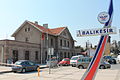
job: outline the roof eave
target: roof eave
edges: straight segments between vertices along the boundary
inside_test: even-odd
[[[11,37],[15,37],[16,34],[23,26],[24,25],[26,24],[27,20],[25,20],[23,24],[11,35]]]
[[[60,35],[67,27],[64,27],[63,31],[62,29],[61,32],[58,34],[56,35]]]

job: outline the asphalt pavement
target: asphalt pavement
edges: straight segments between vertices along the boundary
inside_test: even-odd
[[[49,73],[49,68],[44,68],[40,70],[40,76],[38,76],[38,72],[37,71],[22,73],[15,73],[11,72],[0,74],[0,80],[80,80],[84,73],[86,69],[79,69],[75,67],[67,66],[62,66],[64,67],[52,68],[51,71],[50,75]],[[112,65],[112,68],[110,69],[99,69],[96,75],[95,80],[120,80],[120,64],[116,65]],[[1,70],[6,71],[6,70],[10,71],[12,69],[9,67],[5,67],[1,66],[3,67],[0,66],[0,71],[3,71]],[[116,67],[117,67],[117,69],[113,68]]]

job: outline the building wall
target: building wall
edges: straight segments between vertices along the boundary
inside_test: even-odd
[[[15,40],[17,41],[28,42],[33,43],[40,44],[41,40],[41,32],[34,27],[29,24],[25,24],[27,25],[23,25],[25,26],[21,28],[23,29],[19,30],[19,31],[15,36]],[[26,41],[26,38],[28,38],[28,41]]]
[[[47,47],[50,48],[54,48],[54,55],[56,55],[60,60],[66,57],[71,58],[72,54],[73,56],[75,52],[74,49],[74,42],[71,38],[69,32],[67,30],[67,29],[60,34],[61,35],[55,36],[49,34],[48,37],[48,42],[47,39],[47,34],[45,34],[45,37],[43,41],[42,39],[41,46],[41,53],[44,53],[42,55],[44,56],[43,59],[44,62],[47,56],[45,55],[48,55],[47,48]],[[62,47],[60,41],[60,40],[62,40]],[[69,43],[69,47],[68,45]]]
[[[8,40],[3,40],[5,41],[0,41],[1,42],[5,43],[3,44],[4,46],[4,62],[7,62],[7,60],[12,59],[13,59],[13,51],[16,50],[18,51],[18,60],[24,60],[25,58],[25,51],[29,51],[30,52],[29,55],[29,60],[37,62],[40,62],[40,56],[41,58],[40,53],[40,45],[38,44],[34,44],[21,42]],[[35,59],[35,51],[38,51],[38,60]],[[0,46],[0,55],[1,53],[1,49],[2,49]],[[7,51],[7,55],[6,53]],[[6,43],[8,44],[5,44]]]
[[[0,44],[3,44],[4,46],[4,60],[5,58],[4,62],[6,62],[7,59],[13,59],[13,51],[18,51],[18,60],[26,59],[25,58],[25,52],[27,51],[31,52],[29,54],[29,59],[33,61],[44,63],[45,63],[48,55],[48,48],[54,48],[54,55],[55,55],[59,57],[59,59],[65,58],[66,57],[71,58],[72,54],[73,56],[75,52],[74,49],[74,41],[71,36],[69,30],[67,28],[63,31],[62,32],[60,35],[54,35],[48,34],[48,41],[47,39],[47,35],[45,32],[44,40],[40,39],[42,38],[42,33],[37,29],[31,25],[27,23],[23,25],[22,25],[21,29],[15,34],[15,39],[14,41],[8,40],[6,40],[0,41]],[[37,56],[39,57],[37,61],[35,59],[35,51],[38,51],[39,55]],[[62,40],[62,44],[61,46],[60,40]],[[0,53],[1,51],[2,47],[1,49],[0,47]],[[26,39],[27,37],[27,41]]]
[[[75,50],[74,50],[74,42],[71,37],[70,37],[71,35],[69,33],[67,29],[64,30],[61,34],[58,36],[57,41],[59,43],[57,45],[58,46],[58,55],[59,55],[61,61],[62,58],[66,58],[67,57],[67,58],[71,58],[75,54]],[[63,42],[61,43],[61,41]],[[61,45],[62,44],[62,45]]]

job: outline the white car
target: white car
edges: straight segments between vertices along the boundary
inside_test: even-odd
[[[70,64],[72,67],[76,67],[77,60],[82,57],[85,57],[82,55],[78,55],[76,56],[72,56],[72,58],[70,60]]]
[[[118,55],[117,58],[117,62],[120,63],[120,55]]]

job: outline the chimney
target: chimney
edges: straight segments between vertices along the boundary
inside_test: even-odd
[[[43,27],[48,28],[48,24],[43,24]]]
[[[36,20],[35,23],[36,24],[38,25],[38,22]]]

